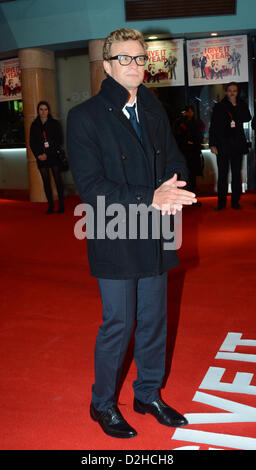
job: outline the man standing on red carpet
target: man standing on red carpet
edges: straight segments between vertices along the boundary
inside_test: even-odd
[[[229,165],[231,168],[232,180],[231,187],[232,191],[231,202],[232,209],[239,210],[243,208],[239,203],[242,189],[241,182],[241,175],[243,155],[248,153],[248,147],[242,123],[251,121],[251,115],[246,103],[239,98],[239,85],[235,82],[231,82],[225,86],[225,98],[216,104],[213,111],[209,133],[209,145],[212,152],[217,156],[218,176],[218,204],[215,210],[221,210],[226,208],[228,188],[228,179]]]
[[[100,92],[95,96],[73,108],[68,114],[67,131],[67,143],[71,169],[79,195],[84,203],[90,205],[94,211],[95,232],[98,236],[87,237],[88,258],[91,274],[97,278],[103,306],[103,322],[98,331],[95,350],[95,382],[92,386],[91,418],[98,423],[106,434],[119,438],[131,438],[137,435],[136,430],[129,425],[118,408],[116,393],[125,354],[136,320],[134,358],[137,366],[137,379],[133,382],[134,396],[134,411],[143,414],[150,413],[163,425],[176,427],[186,425],[187,421],[182,415],[162,401],[159,394],[165,370],[167,315],[167,272],[179,264],[176,248],[165,249],[165,236],[155,237],[151,233],[146,237],[135,237],[127,236],[126,228],[132,225],[127,209],[139,205],[151,209],[148,214],[150,221],[157,212],[161,224],[168,218],[169,226],[173,227],[173,216],[185,204],[189,205],[196,201],[195,194],[184,190],[188,176],[185,161],[177,146],[170,129],[168,118],[158,99],[143,85],[144,69],[147,59],[147,46],[141,33],[131,29],[121,29],[113,32],[106,38],[103,49],[103,63],[107,78],[103,80]],[[109,224],[121,205],[123,210],[122,215],[118,220],[119,232],[111,236],[102,236],[102,225]],[[104,200],[104,212],[97,202]],[[141,213],[136,213],[136,222],[141,218]],[[86,230],[88,234],[88,224],[86,220]]]

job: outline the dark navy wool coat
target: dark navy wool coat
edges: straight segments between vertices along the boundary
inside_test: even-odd
[[[128,214],[129,204],[143,204],[151,206],[155,189],[177,172],[179,179],[188,180],[185,160],[178,147],[171,131],[167,115],[160,102],[143,84],[138,87],[137,101],[139,120],[142,127],[142,144],[130,122],[121,110],[128,100],[129,95],[127,90],[109,75],[102,83],[100,93],[71,109],[68,114],[67,125],[67,146],[71,170],[77,190],[83,202],[89,204],[97,210],[97,196],[105,196],[105,206],[115,203],[121,203],[127,210],[127,217],[121,220],[129,227]],[[124,279],[155,276],[179,265],[177,250],[163,250],[163,238],[134,239],[122,238],[110,239],[106,235],[105,239],[87,238],[88,257],[91,274],[96,277],[114,279]],[[173,216],[161,215],[160,220],[168,216],[170,227],[173,227]],[[106,216],[106,224],[117,215]],[[152,221],[149,216],[149,227]]]

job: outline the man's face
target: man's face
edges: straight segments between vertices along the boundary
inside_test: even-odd
[[[103,64],[106,72],[119,83],[128,90],[132,90],[136,88],[143,82],[145,66],[138,66],[134,59],[130,65],[124,66],[120,65],[118,60],[108,61],[104,60]],[[139,41],[135,40],[129,40],[123,41],[114,42],[111,47],[111,56],[122,55],[131,55],[129,56],[145,55],[145,51]]]
[[[238,90],[237,86],[233,85],[229,86],[226,92],[226,96],[227,96],[229,100],[236,98],[237,98],[238,94]]]

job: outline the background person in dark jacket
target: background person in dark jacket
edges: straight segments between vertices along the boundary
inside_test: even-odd
[[[226,85],[225,89],[226,95],[223,100],[215,105],[212,116],[209,133],[209,145],[213,153],[217,156],[218,174],[218,204],[215,210],[220,210],[226,207],[226,202],[228,190],[228,177],[229,165],[231,166],[232,180],[231,186],[232,190],[231,204],[234,209],[241,209],[239,202],[241,194],[241,171],[243,154],[249,153],[242,123],[251,121],[251,115],[246,103],[239,98],[239,88],[237,83],[233,82]]]
[[[69,111],[67,125],[67,139],[70,167],[80,196],[83,202],[91,205],[94,210],[94,221],[102,220],[97,211],[97,196],[103,196],[106,213],[115,202],[126,210],[120,223],[127,227],[130,221],[127,211],[131,205],[144,204],[147,208],[152,205],[155,212],[162,211],[171,223],[172,215],[185,204],[191,204],[196,201],[194,194],[182,189],[186,183],[177,180],[177,174],[183,181],[187,179],[186,164],[171,132],[168,118],[159,100],[142,84],[146,59],[146,44],[140,31],[123,28],[111,33],[105,41],[103,49],[104,67],[108,76],[102,83],[100,93]],[[105,433],[118,438],[134,437],[137,433],[122,416],[118,407],[116,394],[124,357],[136,320],[134,355],[138,371],[137,380],[133,381],[134,395],[134,410],[140,414],[150,413],[162,424],[168,426],[184,426],[187,422],[185,418],[162,401],[159,394],[165,370],[166,334],[167,271],[179,264],[176,250],[166,250],[163,246],[164,238],[133,238],[128,237],[87,238],[88,255],[91,274],[97,277],[103,306],[103,323],[99,328],[95,350],[95,382],[92,387],[91,418],[99,423]],[[114,218],[106,215],[106,223]]]
[[[180,118],[179,117],[175,123],[174,128],[175,137],[182,153],[185,157],[189,173],[189,178],[187,188],[189,191],[196,192],[196,177],[202,175],[201,156],[201,145],[202,137],[200,129],[200,123],[196,120],[194,107],[191,104],[190,106],[186,106],[185,111]],[[201,206],[201,202],[197,201],[194,205]]]
[[[38,117],[33,122],[30,129],[30,146],[35,157],[36,157],[37,165],[43,181],[44,188],[48,203],[48,209],[46,213],[50,214],[54,212],[54,207],[50,179],[50,169],[51,169],[57,189],[59,201],[59,206],[58,213],[64,213],[64,202],[63,185],[61,176],[60,163],[56,153],[62,142],[62,131],[59,122],[51,116],[49,104],[45,101],[39,101],[37,108]]]

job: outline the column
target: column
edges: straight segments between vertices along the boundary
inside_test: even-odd
[[[36,160],[29,146],[29,136],[31,123],[37,115],[37,105],[39,101],[44,100],[49,103],[53,117],[57,118],[57,99],[56,84],[55,61],[54,52],[41,49],[20,49],[18,53],[21,69],[22,93],[24,117],[25,139],[27,150],[29,184],[30,200],[33,202],[46,202],[46,198],[43,187],[41,176],[37,167]],[[55,186],[53,184],[53,198],[57,199]]]
[[[93,95],[97,94],[100,89],[101,83],[106,76],[104,72],[103,65],[103,49],[104,39],[93,40],[89,41],[89,55],[90,67],[91,89],[91,94]]]

